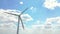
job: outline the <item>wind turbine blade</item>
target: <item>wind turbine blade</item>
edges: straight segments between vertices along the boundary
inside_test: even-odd
[[[24,13],[28,8],[27,8],[22,12],[21,13],[20,15]]]
[[[23,22],[20,15],[20,19],[22,26],[23,30],[24,28]]]
[[[11,13],[5,12],[3,13],[5,13],[17,16],[19,15]]]

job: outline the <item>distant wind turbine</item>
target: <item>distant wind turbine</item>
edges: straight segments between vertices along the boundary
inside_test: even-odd
[[[9,14],[13,15],[18,16],[18,21],[17,30],[17,34],[19,34],[19,24],[21,20],[22,27],[24,31],[24,27],[23,22],[21,18],[21,16],[28,8],[25,9],[25,10],[21,12],[22,13],[18,15],[16,14],[5,12],[3,12]]]

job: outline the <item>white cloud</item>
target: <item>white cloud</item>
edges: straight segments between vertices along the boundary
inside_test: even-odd
[[[24,14],[21,16],[23,21],[29,21],[33,20],[31,16],[27,14]]]
[[[54,24],[52,23],[56,24],[54,23],[59,24],[60,24],[60,17],[55,17],[51,18],[47,18],[46,20],[46,24],[47,23]]]
[[[51,18],[47,18],[45,24],[50,24],[51,28],[58,30],[60,29],[60,17],[55,17]]]
[[[0,34],[16,34],[17,24],[16,25],[17,21],[17,16],[12,15],[4,13],[5,12],[7,12],[17,14],[19,15],[21,12],[22,11],[8,9],[7,10],[1,9],[0,10]],[[33,20],[31,16],[28,14],[25,14],[21,15],[23,21],[25,21],[23,22],[27,21],[25,22]],[[26,34],[24,33],[29,34],[31,34],[30,28],[29,30],[25,25],[25,29],[27,29],[23,31],[20,23],[20,34]],[[14,24],[14,22],[15,22],[15,23]]]
[[[8,22],[6,23],[10,22],[9,23],[13,22],[17,22],[17,18],[19,17],[16,16],[4,13],[5,12],[16,14],[18,14],[18,16],[21,12],[21,11],[8,9],[7,10],[1,9],[0,10],[0,22]],[[24,21],[31,21],[32,19],[32,17],[28,14],[22,14],[21,17],[23,20]],[[25,17],[27,18],[24,18]]]
[[[0,24],[0,34],[16,34],[16,25],[12,23],[4,23]]]
[[[53,17],[51,18],[47,18],[45,22],[45,24],[36,24],[32,25],[33,34],[53,34],[57,33],[60,34],[59,32],[60,30],[60,17]],[[39,21],[36,22],[41,23]],[[54,23],[53,24],[53,22],[54,22]],[[57,24],[54,24],[55,23]]]
[[[0,29],[4,29],[2,30],[6,29],[10,29],[13,30],[11,29],[15,30],[17,26],[13,23],[4,23],[0,24]]]
[[[33,6],[31,6],[30,9],[32,13],[35,13],[37,10],[37,8]]]
[[[57,30],[56,28],[59,28],[60,27],[60,17],[53,17],[53,18],[48,18],[46,19],[45,24],[42,24],[40,23],[42,21],[38,20],[36,21],[37,23],[32,25],[32,27],[30,29],[25,26],[25,30],[23,30],[21,29],[22,28],[20,23],[20,30],[19,31],[20,34],[54,34],[54,33],[59,33],[60,34],[59,30]],[[10,10],[4,10],[4,9],[0,9],[1,11],[0,11],[0,34],[16,34],[16,28],[17,27],[16,24],[10,22],[17,22],[17,17],[13,16],[13,15],[9,15],[9,14],[4,13],[4,11],[10,12]],[[33,20],[31,17],[31,16],[28,15],[28,14],[24,14],[21,16],[24,21],[30,21],[30,20]],[[55,25],[51,25],[54,22],[54,23],[57,23],[57,25],[55,26]],[[15,14],[19,14],[15,11],[16,13]],[[5,22],[5,23],[2,23],[2,22]],[[27,19],[25,20],[25,18]],[[14,13],[14,11],[13,12]],[[47,29],[47,28],[49,28]],[[55,28],[53,29],[53,28]],[[26,17],[27,16],[27,17]],[[9,22],[9,23],[8,23]],[[54,30],[55,29],[55,30]]]
[[[60,28],[60,23],[59,25],[60,21],[60,17],[53,17],[51,18],[47,18],[45,22],[45,24],[41,24],[40,22],[42,21],[38,20],[34,22],[36,22],[36,24],[33,24],[31,28],[32,30],[32,32],[30,33],[35,34],[53,34],[57,33],[60,34],[59,30],[60,32],[60,29],[57,28]],[[56,23],[54,26],[53,22]]]
[[[29,9],[33,10],[34,7],[33,6]]]
[[[43,6],[49,9],[55,9],[55,7],[60,7],[60,3],[58,3],[58,0],[45,0],[45,3],[44,1]]]
[[[31,28],[30,29],[25,26],[25,30],[22,30],[20,25],[20,28],[19,33],[22,34],[52,34],[59,33],[60,34],[59,30],[60,32],[60,30],[54,29],[56,30],[52,29],[51,30],[51,26],[54,26],[50,24],[53,22],[51,21],[55,21],[54,20],[58,22],[60,18],[60,17],[53,17],[55,18],[50,18],[46,19],[46,20],[45,24],[39,24],[40,22],[40,20],[36,21],[37,23],[31,26],[33,27]],[[4,24],[0,24],[0,34],[16,34],[16,25],[13,23],[2,23]],[[55,28],[59,28],[57,26],[57,24]],[[47,23],[46,24],[46,22],[47,22]],[[48,28],[48,29],[47,30],[47,28]]]
[[[23,3],[24,2],[20,2],[21,6]]]
[[[13,23],[3,23],[1,24],[0,25],[0,34],[16,34],[17,28],[17,26]],[[32,30],[25,27],[27,29],[23,30],[22,30],[20,26],[19,33],[20,34],[31,34],[32,32]]]

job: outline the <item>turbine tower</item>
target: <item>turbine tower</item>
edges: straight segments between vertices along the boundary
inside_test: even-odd
[[[18,20],[17,29],[17,34],[19,34],[19,24],[21,20],[22,27],[24,31],[24,27],[23,22],[21,18],[21,15],[29,8],[26,8],[26,9],[22,11],[20,15],[15,14],[6,12],[3,13],[5,13],[13,15],[18,16]]]

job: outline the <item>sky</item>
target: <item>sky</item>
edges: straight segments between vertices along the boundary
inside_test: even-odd
[[[17,25],[18,17],[16,16],[4,13],[5,12],[7,12],[15,14],[19,14],[27,8],[29,8],[25,11],[27,12],[24,12],[21,16],[22,19],[25,27],[25,30],[23,31],[21,26],[21,22],[20,25],[20,30],[19,34],[37,34],[37,33],[40,34],[45,34],[43,33],[48,34],[58,34],[56,33],[60,34],[59,32],[60,30],[60,0],[0,0],[0,34],[6,34],[10,33],[8,34],[16,34],[16,31],[17,27],[16,29]],[[53,31],[53,29],[54,29],[54,30]],[[34,32],[35,32],[36,33],[34,33]],[[7,33],[7,32],[8,32],[8,33]]]

